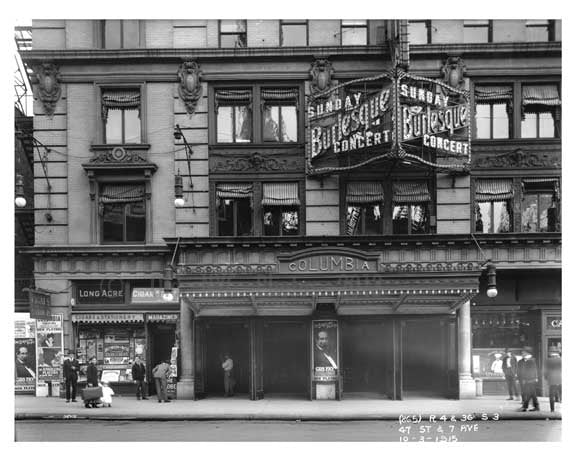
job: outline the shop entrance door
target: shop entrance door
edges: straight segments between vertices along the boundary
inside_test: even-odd
[[[248,321],[241,321],[235,322],[231,321],[221,322],[215,321],[205,324],[205,344],[201,347],[205,347],[205,359],[203,364],[205,373],[205,384],[204,395],[209,396],[224,396],[224,388],[223,371],[221,365],[223,361],[223,355],[226,353],[230,354],[234,364],[235,395],[249,394],[250,388],[250,333]]]
[[[152,375],[152,370],[160,361],[167,360],[170,362],[172,348],[175,343],[175,329],[174,325],[155,325],[150,327],[149,334],[151,344],[150,351],[150,363],[147,371],[148,375],[149,391],[150,395],[155,395],[156,392]]]
[[[440,397],[445,397],[450,393],[447,364],[447,337],[449,333],[444,321],[438,319],[415,319],[402,321],[402,382],[403,398]]]
[[[394,358],[393,324],[391,320],[349,320],[341,323],[341,342],[343,385],[343,398],[352,397],[381,398],[394,398]]]
[[[303,321],[270,321],[263,324],[263,349],[262,353],[263,361],[263,375],[264,395],[272,394],[295,395],[305,398],[308,394],[310,364],[308,331],[307,326]]]

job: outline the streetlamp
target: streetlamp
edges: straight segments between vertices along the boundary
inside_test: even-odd
[[[175,198],[174,202],[175,206],[179,208],[184,206],[185,205],[185,201],[183,197],[183,182],[182,177],[178,170],[178,173],[175,177]]]
[[[487,290],[486,294],[489,298],[493,298],[497,296],[498,292],[496,284],[496,268],[492,261],[488,259],[487,266]]]
[[[16,197],[15,198],[15,203],[16,207],[20,208],[24,208],[26,206],[27,202],[24,196],[24,188],[23,177],[21,174],[17,174],[16,176],[15,193]]]

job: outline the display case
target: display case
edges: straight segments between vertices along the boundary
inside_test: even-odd
[[[93,327],[79,330],[77,357],[81,365],[81,370],[79,380],[82,381],[86,379],[86,370],[89,360],[96,356],[98,368],[101,374],[101,378],[113,383],[132,382],[131,367],[137,355],[146,363],[146,341],[144,327],[140,326],[120,325],[116,326],[104,326],[97,329]]]

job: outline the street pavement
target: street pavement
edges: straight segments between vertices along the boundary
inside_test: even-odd
[[[175,400],[168,403],[159,403],[153,396],[148,400],[141,400],[128,396],[115,397],[110,408],[86,409],[81,401],[66,403],[63,399],[56,397],[39,397],[24,395],[15,395],[15,420],[63,420],[67,419],[160,421],[165,420],[270,420],[299,421],[393,420],[408,422],[417,420],[455,422],[512,420],[529,419],[536,420],[551,419],[558,420],[562,418],[562,404],[557,404],[556,412],[550,413],[548,399],[543,397],[539,399],[541,412],[520,412],[520,401],[508,401],[505,396],[480,397],[468,400],[430,399],[408,399],[400,401],[376,399],[346,399],[339,401],[311,401],[299,398],[271,397],[256,401],[249,400],[247,396],[236,396],[232,398],[214,397],[195,401],[189,400]]]
[[[520,420],[480,421],[467,423],[401,424],[397,421],[210,421],[164,421],[42,420],[15,421],[14,439],[19,442],[249,442],[461,442],[562,442],[562,420]]]

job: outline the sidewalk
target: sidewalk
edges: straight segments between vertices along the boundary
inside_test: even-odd
[[[539,398],[541,411],[537,412],[520,412],[520,401],[508,401],[505,396],[482,397],[470,400],[411,399],[402,401],[363,399],[350,399],[339,401],[311,401],[295,398],[272,397],[257,401],[250,401],[245,395],[232,398],[216,397],[196,401],[186,400],[175,400],[169,403],[158,403],[154,396],[147,400],[138,401],[133,397],[126,396],[114,398],[111,408],[86,409],[79,398],[77,403],[67,403],[62,399],[55,397],[39,397],[15,395],[15,420],[35,420],[42,419],[51,420],[74,419],[115,420],[306,420],[397,420],[402,416],[416,416],[421,415],[424,420],[429,421],[429,415],[435,416],[437,422],[443,414],[449,419],[453,416],[459,423],[464,414],[475,420],[481,420],[484,413],[489,420],[532,419],[536,420],[549,419],[561,419],[561,404],[557,404],[556,412],[550,413],[548,399],[543,397]]]

